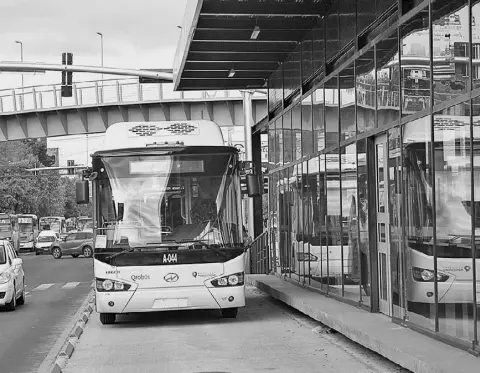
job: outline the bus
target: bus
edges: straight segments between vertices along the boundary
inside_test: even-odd
[[[18,214],[18,219],[19,241],[20,241],[19,245],[20,249],[28,249],[33,252],[34,250],[34,243],[38,235],[39,228],[38,217],[33,214]]]
[[[44,217],[40,218],[39,222],[40,226],[40,230],[52,230],[60,234],[60,235],[65,234],[67,233],[66,222],[66,221],[65,217],[61,216],[46,216],[48,217]]]
[[[6,239],[11,241],[17,253],[19,249],[19,243],[18,220],[18,216],[14,214],[6,213],[0,213],[0,239]]]
[[[78,181],[76,187],[77,203],[84,204],[89,203],[89,183],[92,183],[94,242],[94,266],[96,306],[102,324],[114,324],[118,313],[203,309],[220,309],[223,317],[235,318],[239,308],[245,306],[245,262],[247,246],[243,239],[241,178],[245,179],[248,196],[260,195],[259,183],[251,162],[241,161],[236,147],[226,146],[219,126],[213,121],[122,122],[111,125],[105,133],[103,148],[92,155],[92,167],[83,172],[83,181]]]
[[[422,126],[419,120],[405,125],[403,136],[403,155],[404,185],[403,189],[405,205],[405,257],[400,259],[406,279],[406,300],[412,304],[433,304],[435,300],[434,267],[434,254],[436,250],[438,300],[440,304],[473,303],[473,247],[476,246],[476,279],[477,303],[480,302],[480,249],[477,245],[480,241],[480,160],[478,154],[473,153],[473,175],[471,174],[470,127],[470,117],[458,115],[435,115],[434,124],[435,131],[433,145],[430,141],[431,131],[425,130],[430,124],[427,116],[426,127]],[[473,151],[479,150],[480,128],[478,121],[473,127]],[[435,164],[435,200],[433,194],[431,164],[427,153],[432,147]],[[434,219],[436,223],[435,248],[434,243]],[[475,216],[472,217],[472,202],[475,207]]]
[[[288,203],[282,203],[287,208],[276,207],[280,213],[280,220],[289,222],[289,238],[291,249],[282,256],[290,256],[290,263],[285,263],[283,267],[289,267],[288,271],[303,277],[309,277],[316,282],[332,284],[341,283],[340,277],[346,282],[351,280],[353,261],[353,254],[351,248],[351,235],[357,233],[350,230],[353,221],[349,221],[350,210],[355,203],[355,199],[350,197],[356,194],[357,180],[357,165],[348,157],[356,155],[341,155],[342,171],[342,184],[340,188],[339,169],[339,155],[327,154],[326,159],[326,171],[324,162],[319,162],[318,157],[311,159],[308,163],[308,170],[298,167],[287,180],[279,180],[279,187],[283,185],[282,194],[288,193],[287,197],[280,198],[279,202],[285,198],[289,199]],[[338,211],[328,211],[329,204],[337,207]],[[360,157],[359,165],[363,166],[365,158]],[[287,241],[282,245],[288,245]]]

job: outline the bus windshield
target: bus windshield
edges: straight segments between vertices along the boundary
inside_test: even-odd
[[[126,243],[130,247],[157,250],[190,248],[198,243],[224,248],[243,245],[240,211],[238,211],[238,202],[240,190],[239,177],[235,172],[236,166],[233,154],[199,154],[193,155],[128,155],[102,158],[105,171],[100,177],[100,196],[99,200],[101,217],[100,226],[114,235],[108,238],[111,247],[120,247]]]
[[[405,126],[404,137],[404,155],[406,215],[406,232],[409,248],[433,256],[433,242],[434,218],[436,225],[436,249],[438,258],[472,258],[472,226],[473,224],[475,241],[480,241],[480,204],[478,200],[477,183],[473,184],[475,191],[472,199],[472,174],[470,170],[471,159],[470,142],[468,138],[461,137],[465,133],[469,134],[469,117],[455,117],[458,129],[451,125],[445,128],[439,127],[443,122],[452,123],[451,117],[444,117],[436,116],[435,121],[435,142],[422,141],[422,137],[430,137],[429,132],[415,127],[409,123]],[[432,161],[428,155],[431,150],[435,161],[433,170]],[[474,169],[473,179],[478,180],[478,169]],[[477,213],[472,220],[472,202]],[[473,140],[475,148],[477,141]],[[480,253],[477,249],[477,253],[480,258]],[[433,207],[435,201],[435,211]]]

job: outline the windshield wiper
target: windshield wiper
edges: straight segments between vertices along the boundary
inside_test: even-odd
[[[220,254],[224,257],[228,256],[227,255],[225,252],[221,251],[217,248],[206,242],[202,240],[190,239],[185,239],[181,240],[175,240],[174,242],[178,244],[187,243],[199,243],[205,246],[206,248],[215,252],[218,254]]]
[[[108,260],[112,259],[120,255],[122,255],[126,253],[133,252],[135,249],[135,247],[130,247],[126,249],[119,252],[118,252],[106,257],[105,259]]]

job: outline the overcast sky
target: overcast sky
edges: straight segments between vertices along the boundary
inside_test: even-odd
[[[16,39],[23,42],[24,62],[61,63],[61,52],[73,52],[73,63],[79,65],[100,65],[101,59],[100,37],[97,32],[104,33],[104,66],[123,68],[172,68],[176,46],[180,33],[178,26],[182,24],[186,0],[0,0],[0,61],[20,61],[20,45],[15,43]],[[61,72],[51,72],[43,75],[24,75],[25,86],[61,83]],[[0,89],[21,87],[21,75],[0,73]],[[73,73],[73,81],[84,81],[100,79],[100,75]]]

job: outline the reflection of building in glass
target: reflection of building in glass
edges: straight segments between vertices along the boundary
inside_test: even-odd
[[[450,102],[475,87],[480,71],[480,32],[465,21],[466,5],[464,0],[459,8],[449,7],[453,12],[445,14],[436,9],[430,34],[428,22],[428,8],[421,9],[395,31],[383,36],[370,50],[355,55],[355,77],[352,82],[350,66],[321,80],[312,95],[313,109],[313,127],[302,118],[299,122],[288,110],[270,123],[268,130],[270,205],[269,216],[273,217],[270,231],[275,271],[325,292],[370,306],[377,299],[381,313],[432,332],[468,343],[478,325],[471,312],[475,296],[480,288],[480,252],[473,243],[480,238],[480,163],[480,99]],[[319,147],[299,150],[307,160],[301,162],[292,154],[292,131],[307,137],[315,126],[314,141]],[[269,82],[269,96],[281,100],[281,70],[277,70]],[[380,135],[372,136],[366,131],[383,127]],[[473,281],[473,264],[476,256],[477,283]],[[437,331],[433,327],[436,317],[439,325]],[[436,304],[442,311],[435,316]],[[350,122],[350,110],[356,114]],[[435,107],[440,103],[445,103],[439,110]]]

